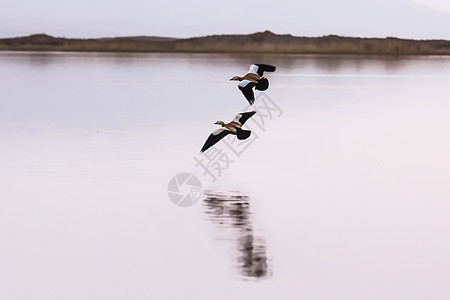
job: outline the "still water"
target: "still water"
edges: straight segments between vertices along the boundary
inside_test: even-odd
[[[375,57],[255,56],[144,54],[131,55],[36,53],[0,53],[0,299],[448,299],[450,295],[450,240],[450,139],[450,57],[425,57],[385,58]],[[242,145],[230,138],[220,142],[214,151],[200,155],[199,151],[218,120],[231,121],[236,113],[251,109],[230,77],[245,74],[253,61],[277,65],[277,72],[266,74],[270,81],[269,89],[258,97],[255,104],[258,114],[245,124],[253,131],[251,143]],[[178,207],[169,200],[168,189],[174,175],[190,173],[202,183],[198,201],[190,207]]]

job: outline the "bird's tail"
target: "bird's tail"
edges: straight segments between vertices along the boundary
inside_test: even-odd
[[[249,130],[245,130],[238,128],[237,129],[237,138],[240,140],[244,140],[251,136],[251,131]]]
[[[269,82],[267,78],[263,77],[262,77],[255,86],[255,89],[260,91],[264,91],[268,89],[269,85]]]

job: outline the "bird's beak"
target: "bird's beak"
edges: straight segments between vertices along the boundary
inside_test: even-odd
[[[232,78],[228,79],[231,81],[234,79]]]

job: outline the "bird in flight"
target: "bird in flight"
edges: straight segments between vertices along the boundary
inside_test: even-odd
[[[251,134],[251,130],[243,130],[242,127],[246,121],[256,113],[256,110],[251,112],[245,112],[237,114],[233,120],[229,123],[225,123],[222,121],[218,121],[213,124],[221,125],[222,127],[212,132],[203,146],[200,152],[204,152],[222,139],[229,134],[236,135],[239,140],[244,140],[248,138]]]
[[[267,78],[263,77],[264,72],[273,72],[277,69],[275,66],[264,64],[252,64],[249,69],[248,73],[242,77],[238,76],[235,76],[230,79],[230,81],[239,81],[238,87],[244,95],[250,104],[252,106],[255,100],[254,95],[253,88],[254,86],[256,90],[263,91],[267,89],[269,85],[269,82]]]

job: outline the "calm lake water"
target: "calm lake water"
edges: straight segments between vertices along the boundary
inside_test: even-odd
[[[450,255],[450,139],[450,57],[409,57],[403,58],[312,56],[254,56],[147,54],[122,54],[0,53],[0,194],[0,299],[371,299],[450,299]],[[255,105],[258,113],[245,124],[254,132],[246,145],[232,139],[225,139],[203,155],[198,152],[218,120],[231,121],[236,113],[251,109],[234,83],[227,80],[234,75],[244,75],[253,61],[277,65],[277,72],[266,74],[270,81],[270,89],[258,95]],[[172,177],[183,172],[191,174],[200,181],[202,189],[198,201],[190,207],[179,207],[170,201],[168,191]],[[179,193],[190,193],[189,186],[183,185]]]

